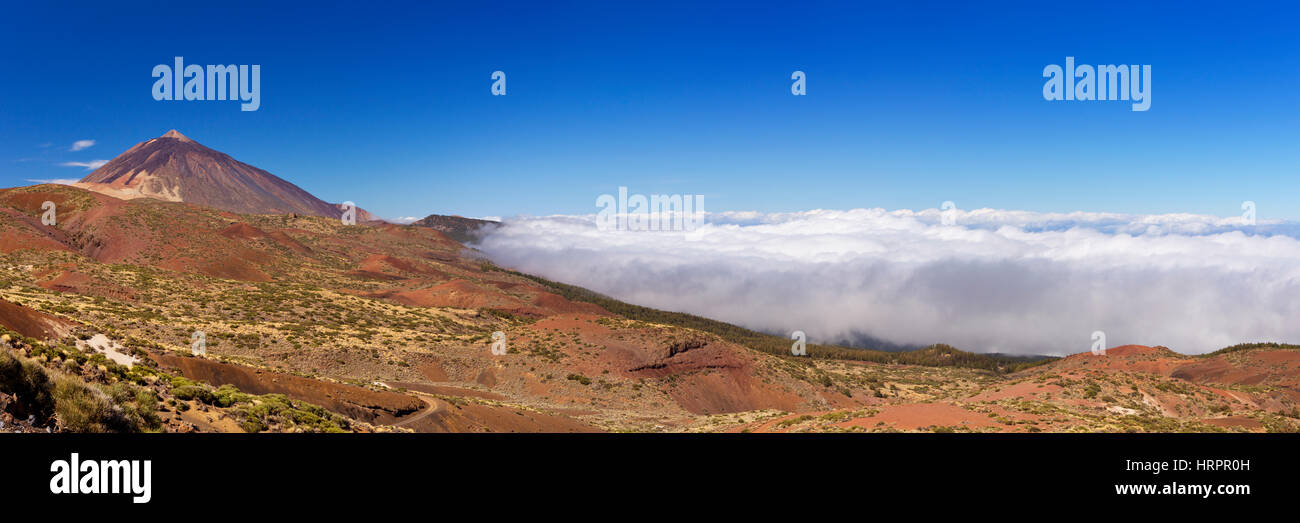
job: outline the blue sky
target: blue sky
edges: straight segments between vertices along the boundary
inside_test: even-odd
[[[705,194],[707,210],[793,211],[820,208],[934,208],[947,199],[964,208],[1238,215],[1243,199],[1257,202],[1259,219],[1300,219],[1300,82],[1297,8],[1283,3],[1087,3],[1086,8],[1041,3],[867,3],[851,7],[813,2],[748,3],[633,2],[445,5],[371,3],[333,8],[220,3],[224,7],[29,5],[10,6],[1,24],[0,186],[27,185],[29,179],[80,178],[88,170],[60,164],[110,159],[132,145],[175,128],[198,141],[276,174],[329,201],[350,200],[386,218],[443,213],[474,216],[595,212],[594,199],[623,185],[635,193]],[[164,102],[151,99],[153,65],[171,63],[174,55],[199,64],[261,64],[261,110],[241,113],[236,102]],[[1150,64],[1153,70],[1151,110],[1134,113],[1126,102],[1047,102],[1041,97],[1044,65],[1063,64],[1067,55],[1084,64]],[[790,73],[807,72],[807,97],[790,95]],[[490,74],[506,71],[508,95],[492,97]],[[96,140],[89,149],[69,150],[76,140]]]

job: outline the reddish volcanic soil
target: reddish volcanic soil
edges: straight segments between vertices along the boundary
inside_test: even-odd
[[[1188,357],[1174,352],[1166,348],[1134,345],[1127,345],[1107,349],[1104,356],[1095,355],[1089,352],[1072,355],[1053,364],[1056,368],[1065,369],[1085,368],[1124,372],[1142,372],[1160,375],[1169,375],[1173,368],[1185,362]]]
[[[405,382],[393,382],[392,386],[433,395],[450,396],[472,397],[498,401],[506,401],[508,398],[499,394],[457,387],[447,386],[431,385],[423,383]]]
[[[0,324],[22,335],[42,340],[49,339],[57,339],[69,334],[76,325],[72,322],[4,300],[0,300]]]
[[[1244,427],[1253,430],[1262,429],[1263,425],[1258,420],[1243,416],[1232,416],[1234,417],[1204,419],[1203,421],[1208,424],[1224,427]]]
[[[176,369],[184,377],[209,383],[215,386],[230,384],[245,392],[253,394],[283,394],[290,398],[319,405],[329,410],[368,422],[386,424],[394,423],[404,416],[419,412],[425,406],[418,398],[394,392],[374,391],[369,389],[237,365],[228,364],[204,358],[179,356],[168,354],[151,354],[152,358],[164,367]]]
[[[548,316],[528,326],[528,333],[516,341],[519,346],[552,333],[576,336],[582,344],[601,348],[594,359],[574,361],[572,369],[588,375],[599,375],[604,372],[632,380],[675,377],[667,392],[670,398],[682,408],[694,414],[715,414],[765,409],[794,410],[809,400],[793,390],[766,382],[755,374],[756,355],[748,349],[707,335],[694,335],[654,342],[646,339],[628,337],[626,331],[615,331],[599,322],[609,313],[599,309],[604,314],[582,313]],[[832,405],[853,405],[854,401],[836,392],[819,392],[816,397]],[[542,384],[533,384],[533,393],[546,395],[556,393]]]
[[[278,243],[299,254],[310,254],[312,250],[283,231],[273,231],[268,235]]]
[[[1300,384],[1300,351],[1280,349],[1261,349],[1199,357],[1182,355],[1165,348],[1130,345],[1108,349],[1104,357],[1088,353],[1076,354],[1054,363],[1051,367],[1058,370],[1089,369],[1111,372],[1145,373],[1171,377],[1199,384],[1268,385],[1296,389]]]
[[[60,250],[71,251],[72,249],[51,237],[33,234],[23,231],[7,230],[0,233],[0,253],[6,254],[23,249],[46,250]]]
[[[71,293],[92,296],[100,296],[117,300],[130,301],[136,301],[136,292],[129,288],[114,283],[106,282],[88,275],[73,271],[60,271],[58,275],[50,279],[37,283],[42,287],[59,292]]]
[[[880,413],[870,417],[857,419],[847,423],[843,426],[861,425],[868,428],[882,422],[902,430],[912,430],[932,426],[992,427],[996,424],[986,415],[954,405],[945,403],[925,403],[923,404],[913,404],[893,405],[882,407]]]
[[[471,309],[476,308],[493,308],[502,309],[521,308],[527,305],[515,298],[493,291],[481,288],[464,279],[458,279],[417,290],[386,293],[385,297],[399,303],[410,306],[431,307],[450,307]]]
[[[418,367],[419,372],[427,379],[432,382],[441,382],[450,381],[449,377],[442,365],[435,360]]]
[[[583,433],[602,432],[596,428],[564,416],[543,413],[516,407],[486,405],[474,403],[451,403],[440,399],[426,398],[433,409],[397,425],[421,432],[451,433],[478,432],[535,432],[558,433]]]
[[[259,229],[248,224],[242,223],[236,223],[222,230],[220,234],[228,238],[250,240],[266,238],[267,234]]]
[[[610,315],[610,313],[601,307],[595,304],[580,302],[574,302],[556,294],[543,291],[537,291],[537,297],[533,300],[533,304],[555,314],[565,314],[574,313],[600,315]]]
[[[359,269],[363,271],[384,273],[396,271],[399,272],[423,274],[433,274],[438,272],[419,265],[413,262],[388,255],[378,254],[373,254],[361,262]]]
[[[1034,398],[1057,394],[1062,389],[1060,386],[1051,384],[1042,384],[1031,382],[1025,382],[1017,384],[1005,385],[981,392],[968,400],[973,401],[993,401],[1011,398]]]
[[[679,380],[683,385],[671,389],[669,394],[681,407],[694,414],[714,414],[766,409],[793,411],[804,401],[801,397],[783,389],[767,385],[754,378],[743,369],[731,369],[726,371],[700,374],[689,374]]]

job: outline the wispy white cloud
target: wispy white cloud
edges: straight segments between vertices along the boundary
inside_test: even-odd
[[[79,182],[79,179],[28,179],[25,181],[41,184],[54,184],[71,185],[75,183]]]
[[[1105,331],[1110,346],[1131,343],[1165,345],[1182,352],[1202,353],[1239,342],[1300,340],[1300,224],[1276,221],[1247,226],[1242,219],[1183,214],[1139,215],[1096,213],[1051,214],[987,209],[957,212],[955,226],[941,225],[941,211],[859,209],[847,211],[820,210],[792,213],[716,213],[686,241],[683,233],[598,231],[592,215],[509,219],[476,246],[500,264],[584,287],[633,303],[698,314],[770,332],[806,331],[813,342],[835,342],[869,336],[900,344],[950,343],[968,351],[1059,354],[1088,351],[1093,330]]]
[[[402,224],[410,224],[422,218],[417,217],[407,216],[389,220],[391,223]]]
[[[70,146],[69,151],[80,151],[86,149],[95,145],[95,140],[77,140]]]
[[[95,160],[88,162],[64,162],[59,165],[63,166],[78,167],[83,167],[89,170],[94,170],[108,163],[108,160]]]

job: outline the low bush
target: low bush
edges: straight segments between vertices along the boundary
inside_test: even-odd
[[[10,406],[10,414],[22,420],[34,415],[37,425],[46,425],[55,414],[55,400],[52,392],[53,386],[45,369],[35,362],[20,359],[0,348],[0,391],[16,396],[16,402]]]

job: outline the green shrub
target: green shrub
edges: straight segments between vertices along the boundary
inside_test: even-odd
[[[227,384],[217,388],[214,392],[214,404],[221,407],[230,407],[237,404],[244,403],[252,401],[253,396],[249,394],[242,392],[232,385]]]
[[[54,395],[56,402],[56,415],[60,428],[67,431],[82,433],[129,432],[136,432],[136,427],[128,416],[108,395],[94,387],[72,378],[59,377],[54,380]]]
[[[300,429],[307,432],[346,432],[349,425],[346,419],[315,405],[304,403],[296,403],[281,394],[267,394],[267,395],[251,397],[248,402],[239,404],[235,411],[241,427],[248,432],[260,432],[268,429],[273,425],[281,425],[288,429]]]
[[[177,398],[183,400],[196,400],[206,404],[214,404],[217,398],[215,394],[202,385],[188,385],[172,389],[172,394]]]
[[[11,414],[19,418],[35,416],[36,425],[43,425],[49,422],[54,415],[55,409],[55,400],[53,394],[53,386],[44,368],[34,362],[17,359],[7,351],[0,350],[0,391],[14,395],[17,400],[16,405],[11,408]]]

